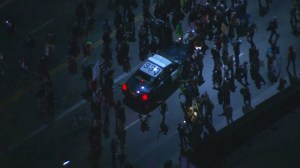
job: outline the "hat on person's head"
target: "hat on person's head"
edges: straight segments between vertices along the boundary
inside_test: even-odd
[[[291,51],[294,50],[293,46],[289,46],[289,50]]]

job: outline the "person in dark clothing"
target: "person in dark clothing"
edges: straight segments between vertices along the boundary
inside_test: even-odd
[[[108,32],[104,32],[102,36],[102,40],[104,45],[104,47],[109,47],[111,43],[111,41],[110,34]]]
[[[267,31],[271,31],[271,33],[269,39],[270,40],[268,40],[271,45],[273,44],[273,38],[274,34],[276,36],[275,41],[276,42],[278,40],[279,36],[278,32],[277,34],[278,24],[277,17],[273,17],[273,18],[269,23],[268,28],[267,26]]]
[[[127,13],[127,20],[130,24],[132,28],[134,26],[135,16],[134,11],[133,13],[132,9],[129,9]]]
[[[203,74],[202,74],[204,66],[203,60],[204,58],[204,54],[202,54],[200,50],[196,50],[194,54],[193,53],[193,58],[196,64],[198,72],[197,71],[197,76],[199,80],[199,82],[204,82]]]
[[[160,102],[160,112],[164,120],[166,112],[168,111],[168,105],[167,104],[164,100]]]
[[[96,2],[96,0],[87,0],[86,3],[88,14],[89,17],[92,16],[95,10]]]
[[[228,59],[228,63],[227,68],[228,66],[228,72],[229,74],[229,70],[232,78],[234,75],[234,64],[233,55],[230,55]]]
[[[205,118],[212,124],[213,123],[212,114],[214,107],[214,106],[213,102],[209,99],[206,101],[206,105]]]
[[[290,11],[290,24],[292,28],[292,29],[296,34],[297,32],[297,25],[298,21],[297,16],[297,10],[295,6],[296,5],[292,5]]]
[[[242,94],[244,102],[244,104],[245,106],[247,101],[251,107],[251,94],[248,86],[246,86],[240,89],[240,93]]]
[[[125,32],[123,24],[120,24],[116,30],[116,36],[117,44],[115,45],[117,45],[124,40],[125,36]]]
[[[237,39],[233,41],[232,44],[234,52],[234,56],[235,60],[236,69],[238,69],[240,64],[239,57],[240,53],[240,49],[241,41],[238,39]]]
[[[248,65],[247,67],[248,63],[246,62],[244,62],[244,64],[240,66],[241,71],[242,75],[245,80],[245,84],[244,82],[245,85],[249,85],[248,80]]]
[[[32,51],[36,44],[36,41],[33,39],[32,34],[31,36],[30,34],[26,36],[24,41],[23,44],[23,45],[26,49],[26,55],[30,56],[32,53]]]
[[[255,32],[257,29],[256,24],[253,22],[252,22],[248,25],[247,32],[247,40],[251,45],[255,43],[253,41],[253,37],[255,33]]]
[[[183,20],[185,15],[182,13],[181,8],[177,8],[173,13],[172,16],[173,14],[171,21],[174,31],[175,30],[178,23]]]
[[[296,77],[296,67],[295,63],[296,65],[295,59],[296,61],[296,54],[293,47],[291,46],[289,46],[288,57],[288,63],[286,69],[288,71],[289,71],[289,67],[290,63],[292,63],[294,76]]]
[[[114,25],[115,29],[118,29],[121,24],[125,24],[123,22],[122,16],[118,9],[115,11],[114,20]]]
[[[85,9],[84,8],[83,3],[79,3],[76,8],[75,13],[75,14],[77,17],[77,22],[80,27],[83,27],[85,25],[86,13]]]
[[[233,123],[232,112],[233,114],[233,109],[231,105],[230,104],[226,106],[223,108],[223,113],[218,116],[225,116],[226,118],[227,123],[228,125],[232,123]]]
[[[212,79],[213,77],[213,88],[219,88],[221,86],[222,80],[222,72],[221,67],[220,65],[216,65],[213,70]]]
[[[153,38],[151,39],[150,48],[151,54],[154,55],[158,50],[158,45],[155,38]]]
[[[180,146],[186,146],[188,142],[187,140],[186,133],[186,132],[184,128],[181,124],[178,124],[178,125],[177,129],[179,134],[180,140]]]
[[[6,19],[4,22],[6,28],[9,36],[9,38],[13,38],[14,37],[16,38],[17,36],[15,24],[13,20],[14,19]]]
[[[105,110],[103,111],[105,111],[104,122],[103,129],[104,137],[105,139],[109,138],[109,134],[110,136],[109,131],[109,126],[110,122],[109,111]]]
[[[93,126],[89,131],[89,142],[91,150],[91,153],[94,155],[100,155],[101,153],[101,129],[98,123],[95,121]]]
[[[110,62],[112,59],[112,51],[108,46],[104,46],[104,50],[101,56],[104,60],[104,62]]]
[[[149,129],[148,118],[151,116],[147,114],[145,115],[140,114],[139,117],[139,118],[141,122],[140,128],[142,132],[149,131],[150,127]]]

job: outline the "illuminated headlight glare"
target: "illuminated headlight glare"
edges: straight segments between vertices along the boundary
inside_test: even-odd
[[[61,165],[65,166],[69,164],[70,162],[71,161],[66,161]]]
[[[136,91],[137,94],[141,93],[139,92],[141,91]]]
[[[144,89],[144,86],[141,86],[141,89]]]

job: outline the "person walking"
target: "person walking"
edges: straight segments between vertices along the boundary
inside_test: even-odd
[[[163,118],[164,119],[165,119],[165,115],[168,110],[168,106],[166,102],[164,100],[160,102],[160,112]]]
[[[296,5],[292,5],[290,11],[290,24],[294,33],[297,33],[297,25],[298,21],[297,16],[297,10],[295,6]]]
[[[102,149],[101,140],[101,129],[98,122],[96,121],[94,121],[94,125],[90,128],[88,137],[89,139],[89,143],[91,150],[91,154],[95,156],[100,156],[101,154],[101,147]]]
[[[206,102],[206,106],[205,117],[211,124],[213,123],[212,114],[214,108],[214,104],[209,98]]]
[[[21,66],[21,70],[23,74],[23,77],[24,79],[27,78],[28,74],[28,69],[29,69],[27,56],[22,56],[19,60],[19,62]]]
[[[182,41],[183,39],[183,30],[181,22],[178,22],[176,26],[176,30],[175,31],[179,40]]]
[[[8,33],[10,39],[15,38],[17,38],[16,27],[14,22],[13,19],[6,19],[4,23]]]
[[[184,128],[181,124],[178,124],[178,125],[177,129],[179,134],[180,140],[180,146],[186,146],[187,142],[186,132]]]
[[[109,128],[110,121],[109,110],[105,110],[104,124],[103,129],[104,137],[105,139],[109,138],[110,135]]]
[[[240,93],[242,94],[244,102],[244,105],[246,105],[247,101],[251,107],[251,94],[248,86],[246,86],[240,89]]]
[[[226,118],[227,123],[228,125],[232,123],[233,123],[232,115],[233,111],[233,109],[231,105],[229,104],[223,108],[223,113],[218,116],[225,116]]]
[[[252,22],[248,25],[247,32],[247,41],[251,44],[249,45],[254,45],[253,38],[254,35],[257,29],[256,24],[253,22]]]
[[[296,65],[295,59],[296,61],[296,54],[294,50],[293,46],[289,46],[288,57],[288,63],[286,69],[288,72],[289,70],[290,63],[292,63],[294,76],[296,77],[296,67],[295,63]]]
[[[77,17],[77,22],[80,27],[83,27],[85,24],[86,15],[86,11],[84,7],[83,3],[79,3],[76,8],[75,13],[75,14]]]
[[[268,28],[267,26],[267,31],[271,31],[271,32],[268,42],[271,44],[276,43],[277,39],[278,41],[279,35],[277,31],[278,27],[278,23],[277,18],[275,15],[273,18],[269,23]],[[273,38],[274,34],[276,36],[275,40],[273,43]]]
[[[240,61],[239,57],[240,53],[240,49],[241,41],[238,39],[237,39],[233,41],[232,44],[234,53],[235,63],[235,67],[236,65],[235,69],[237,70],[239,67],[240,63],[239,59]]]
[[[248,85],[249,85],[248,80],[248,62],[245,61],[243,64],[243,65],[240,66],[241,71],[242,75],[242,76],[244,79],[245,83],[243,84]]]

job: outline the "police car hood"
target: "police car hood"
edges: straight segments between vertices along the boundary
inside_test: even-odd
[[[152,89],[153,88],[150,83],[142,79],[138,79],[134,76],[132,76],[132,77],[128,79],[127,83],[129,91],[134,93],[134,95],[139,95],[143,93],[149,93]]]

